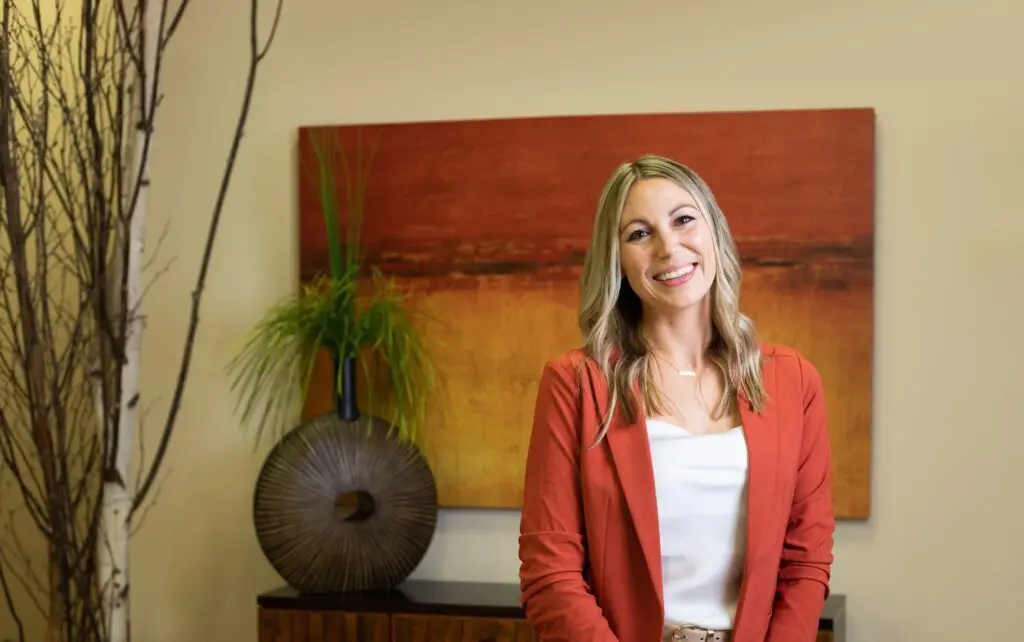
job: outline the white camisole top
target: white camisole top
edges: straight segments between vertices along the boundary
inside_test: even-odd
[[[747,452],[742,426],[723,433],[692,435],[677,425],[658,419],[648,419],[647,424],[653,464],[659,519],[666,625],[691,624],[710,629],[728,630],[732,627],[738,601],[745,547],[746,522]]]

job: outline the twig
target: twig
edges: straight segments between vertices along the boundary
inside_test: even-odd
[[[8,582],[4,568],[4,564],[0,560],[0,586],[2,588],[7,609],[15,623],[18,633],[17,641],[21,642],[26,641],[23,623],[15,607],[10,586]]]
[[[284,0],[278,0],[270,33],[263,47],[259,47],[257,21],[259,0],[251,0],[250,29],[250,60],[242,106],[211,219],[197,279],[192,295],[191,312],[176,384],[165,424],[152,462],[134,498],[131,512],[132,516],[145,500],[159,472],[174,430],[190,367],[199,320],[199,309],[223,207],[248,118],[257,74],[257,69],[269,50],[279,25]]]

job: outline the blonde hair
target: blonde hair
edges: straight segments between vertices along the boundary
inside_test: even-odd
[[[709,187],[696,173],[678,162],[657,155],[646,155],[633,162],[620,165],[607,181],[600,196],[590,245],[583,266],[578,322],[587,354],[597,362],[609,383],[610,402],[595,442],[601,442],[619,403],[631,424],[637,420],[637,387],[646,409],[661,411],[665,406],[661,393],[653,386],[650,350],[640,331],[641,301],[621,273],[618,234],[625,201],[632,186],[641,180],[658,178],[670,180],[691,194],[709,224],[716,255],[716,271],[710,291],[712,334],[706,357],[723,372],[724,391],[712,414],[719,416],[735,410],[737,393],[745,395],[755,412],[762,412],[766,401],[759,342],[753,322],[738,310],[742,272],[739,256],[726,220]]]

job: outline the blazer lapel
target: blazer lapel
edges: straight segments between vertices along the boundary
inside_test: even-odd
[[[770,360],[764,367],[763,376],[768,399],[764,411],[760,414],[753,412],[748,398],[740,394],[738,404],[748,451],[747,526],[747,559],[755,557],[763,540],[771,525],[771,518],[775,511],[774,502],[778,496],[775,489],[778,469],[779,440],[775,399],[777,395],[776,368]]]
[[[658,599],[659,606],[663,609],[663,594],[661,564],[661,548],[653,466],[645,420],[642,408],[638,414],[637,423],[632,424],[627,421],[621,411],[616,412],[606,436],[624,495],[643,554],[649,576]]]

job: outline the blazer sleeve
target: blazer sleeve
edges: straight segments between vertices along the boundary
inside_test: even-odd
[[[766,642],[812,642],[816,639],[819,619],[829,592],[835,523],[830,485],[831,454],[827,430],[825,402],[820,375],[812,364],[799,357],[803,405],[802,441],[796,485],[781,557],[775,598]]]
[[[585,532],[580,487],[580,393],[575,368],[553,361],[545,366],[540,380],[527,459],[519,543],[521,600],[529,623],[541,642],[618,642],[583,576],[586,556]]]

